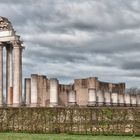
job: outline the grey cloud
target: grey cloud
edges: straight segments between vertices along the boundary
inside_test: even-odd
[[[127,62],[123,63],[122,68],[128,70],[140,70],[140,61],[138,61],[134,60],[136,61],[132,60],[134,61],[130,60]]]

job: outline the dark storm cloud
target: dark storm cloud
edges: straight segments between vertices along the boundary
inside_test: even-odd
[[[0,15],[8,18],[12,23],[15,29],[23,41],[26,48],[23,54],[24,77],[28,76],[32,73],[46,74],[50,77],[58,77],[63,82],[71,82],[73,78],[77,78],[89,76],[99,76],[99,79],[107,81],[122,82],[127,82],[128,86],[135,86],[139,85],[140,80],[138,80],[140,68],[140,40],[139,42],[140,34],[140,1],[138,0],[97,0],[58,0],[60,1],[52,0],[0,0]],[[114,79],[111,79],[113,75]]]
[[[136,61],[132,60],[134,61],[130,60],[127,62],[123,63],[122,68],[128,70],[140,70],[140,61]]]

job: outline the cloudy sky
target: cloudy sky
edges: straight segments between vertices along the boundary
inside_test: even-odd
[[[0,0],[0,15],[8,18],[12,23],[14,28],[21,37],[26,48],[23,53],[23,77],[29,77],[31,73],[35,73],[47,75],[49,77],[56,77],[63,83],[71,83],[74,78],[83,78],[91,76],[96,76],[101,80],[115,82],[126,82],[127,87],[133,87],[135,86],[140,87],[140,0]]]

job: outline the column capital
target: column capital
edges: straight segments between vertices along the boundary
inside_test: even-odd
[[[0,42],[0,48],[3,48],[4,47],[4,43]]]
[[[9,48],[9,50],[13,48],[11,44],[6,44],[5,46],[8,51]]]
[[[21,43],[20,41],[12,41],[11,43],[14,49],[15,48],[22,48]]]

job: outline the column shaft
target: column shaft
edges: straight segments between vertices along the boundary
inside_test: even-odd
[[[43,76],[43,95],[42,106],[45,107],[46,105],[47,95],[48,97],[47,92],[47,80],[46,76]]]
[[[34,107],[38,106],[38,75],[36,74],[31,74],[31,107]]]
[[[12,66],[12,46],[8,45],[6,48],[7,53],[5,54],[7,54],[6,57],[6,101],[8,106],[11,105],[12,105],[13,101],[13,75],[12,71],[13,73],[12,69],[13,71]]]
[[[76,92],[74,90],[70,90],[72,91],[69,91],[68,96],[68,105],[76,105]]]
[[[25,81],[25,90],[24,88],[25,94],[25,99],[24,97],[25,101],[26,106],[30,106],[31,102],[31,79],[30,78],[26,78]]]
[[[13,60],[14,66],[14,85],[13,100],[13,106],[20,106],[21,104],[22,95],[21,88],[22,81],[21,76],[21,46],[20,48],[19,44],[15,43],[14,46],[14,62]]]
[[[0,45],[0,106],[4,105],[3,104],[3,47],[1,43]]]
[[[38,105],[41,106],[42,106],[43,100],[43,76],[42,75],[38,75]]]
[[[58,84],[59,84],[57,79],[52,79],[54,78],[50,79],[50,107],[57,106],[58,104]]]
[[[22,103],[23,102],[22,99],[22,48],[20,48],[20,102]]]

